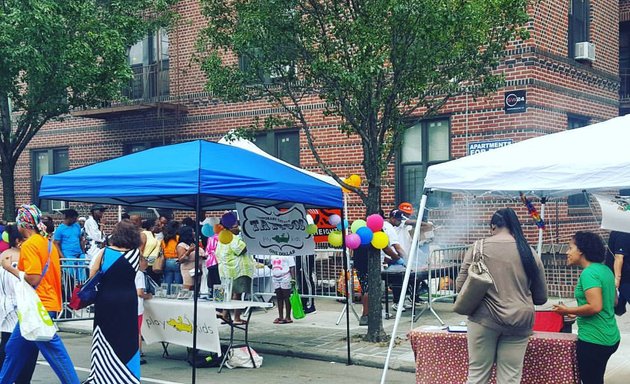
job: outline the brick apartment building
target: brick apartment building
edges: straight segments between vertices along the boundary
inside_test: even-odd
[[[383,195],[383,207],[386,211],[402,201],[418,202],[426,169],[429,165],[461,157],[476,151],[606,120],[630,110],[630,0],[542,0],[530,9],[531,20],[528,25],[532,37],[527,42],[509,47],[507,60],[498,70],[506,73],[505,87],[483,99],[474,100],[466,94],[451,100],[434,118],[416,121],[407,131],[400,154],[388,170]],[[74,168],[156,146],[202,138],[217,141],[231,129],[250,125],[254,120],[279,111],[263,101],[226,104],[213,99],[204,89],[205,78],[194,59],[194,47],[198,31],[204,24],[197,0],[181,0],[176,9],[182,19],[178,27],[169,32],[154,33],[130,49],[130,61],[135,77],[124,93],[132,102],[112,104],[103,108],[76,112],[62,120],[47,124],[36,136],[21,157],[16,169],[16,202],[36,200],[39,179],[42,175]],[[449,229],[446,242],[459,242],[486,232],[489,213],[505,202],[489,199],[475,201],[442,193],[433,193],[429,202],[430,218]],[[346,138],[337,131],[337,121],[322,116],[323,106],[317,96],[303,102],[309,106],[318,148],[324,159],[342,177],[362,172],[360,147],[358,138]],[[551,202],[547,208],[551,231],[545,235],[545,242],[566,242],[566,235],[580,228],[597,228],[597,222],[584,196],[576,195],[564,200]],[[270,132],[256,137],[256,144],[272,154],[308,170],[318,170],[302,133],[290,129]],[[349,205],[351,219],[363,214],[360,200],[350,196]],[[51,212],[64,206],[63,202],[41,201],[42,210]],[[536,226],[527,222],[526,229],[533,236]],[[525,207],[515,204],[525,216]]]

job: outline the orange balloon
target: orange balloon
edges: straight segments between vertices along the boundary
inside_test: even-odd
[[[215,224],[213,228],[215,234],[219,234],[224,228],[221,224]]]

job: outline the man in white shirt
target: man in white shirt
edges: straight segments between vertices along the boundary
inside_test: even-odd
[[[88,240],[89,248],[86,255],[87,259],[91,261],[94,257],[98,255],[105,244],[104,243],[106,239],[101,227],[100,221],[106,209],[104,206],[97,204],[92,206],[90,210],[91,214],[86,221],[84,226],[84,230]]]
[[[401,266],[395,268],[400,268],[404,271],[406,264],[405,260],[407,256],[405,249],[401,245],[396,228],[400,226],[403,220],[407,220],[402,211],[395,209],[390,212],[389,217],[384,222],[382,231],[387,234],[389,241],[388,246],[381,251],[381,256],[385,263],[391,266]],[[398,274],[393,274],[388,276],[388,280],[391,285],[394,303],[391,309],[398,310],[397,304],[401,294],[402,286],[403,276]],[[404,307],[400,310],[405,311]]]

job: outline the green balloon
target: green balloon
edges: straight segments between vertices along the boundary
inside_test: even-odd
[[[365,220],[359,219],[353,222],[351,226],[351,231],[354,233],[356,233],[359,228],[364,227],[367,225]]]
[[[306,230],[307,234],[312,235],[316,234],[318,229],[317,225],[315,224],[309,224],[308,226],[307,224]]]
[[[8,232],[4,231],[3,230],[2,236],[2,240],[6,242],[7,243],[9,243],[9,236]]]

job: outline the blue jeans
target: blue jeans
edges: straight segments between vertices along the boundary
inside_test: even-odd
[[[168,284],[168,292],[170,295],[171,285],[174,284],[183,284],[183,278],[181,274],[180,265],[177,263],[175,258],[170,259],[166,259],[165,262],[163,274],[163,278],[162,283]]]
[[[60,337],[56,334],[51,340],[46,342],[30,341],[22,337],[19,324],[17,324],[6,346],[6,357],[0,373],[0,384],[10,384],[14,382],[24,367],[27,363],[37,359],[38,352],[41,352],[62,383],[67,384],[79,384],[80,382],[70,358]],[[56,312],[49,312],[52,318],[56,318]]]

